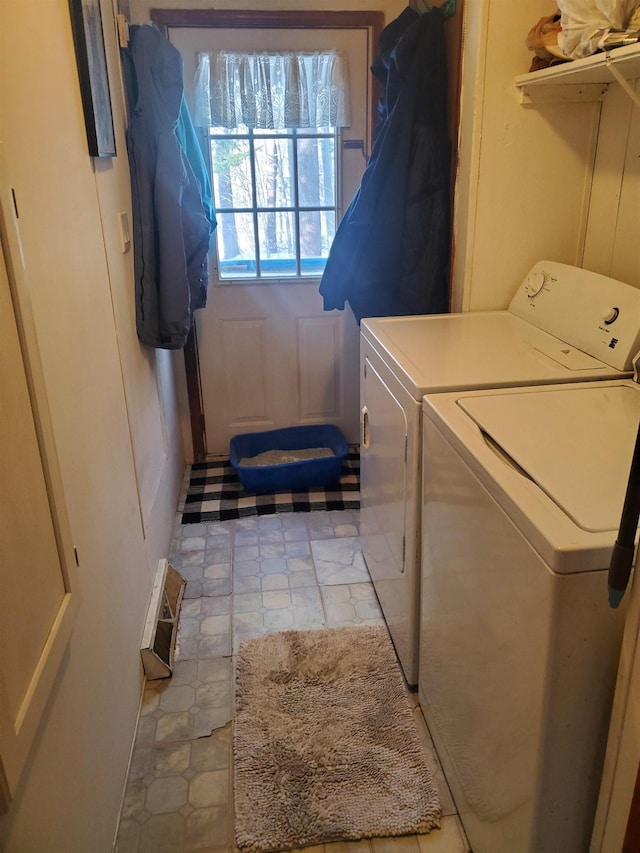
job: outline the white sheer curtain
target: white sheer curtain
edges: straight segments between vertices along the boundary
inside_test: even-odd
[[[279,129],[290,128],[349,127],[349,106],[346,58],[341,51],[257,53],[220,51],[213,53],[199,53],[194,85],[194,121],[196,126],[234,128],[244,125],[250,128]]]

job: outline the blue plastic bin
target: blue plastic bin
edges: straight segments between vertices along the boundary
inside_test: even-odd
[[[328,486],[339,481],[343,462],[348,452],[348,445],[341,431],[335,425],[313,425],[292,427],[256,433],[236,435],[230,441],[230,461],[237,473],[245,491],[261,494],[280,491],[299,491]],[[265,466],[248,466],[239,464],[241,459],[250,458],[270,450],[296,450],[321,447],[333,450],[333,456]]]

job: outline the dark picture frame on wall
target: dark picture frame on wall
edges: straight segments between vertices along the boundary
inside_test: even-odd
[[[90,155],[94,157],[116,157],[115,139],[102,19],[99,0],[69,0],[70,13],[89,150]]]

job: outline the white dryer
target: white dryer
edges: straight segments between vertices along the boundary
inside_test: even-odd
[[[421,469],[421,401],[425,393],[607,379],[630,375],[632,355],[640,348],[640,290],[589,271],[549,261],[540,261],[531,270],[515,294],[507,310],[457,314],[363,319],[361,326],[361,531],[363,552],[407,682],[415,686],[418,677]]]
[[[589,848],[601,775],[625,610],[608,608],[607,571],[620,520],[640,416],[640,387],[632,380],[429,395],[424,400],[424,457],[422,599],[420,638],[419,700],[473,853],[581,853]]]

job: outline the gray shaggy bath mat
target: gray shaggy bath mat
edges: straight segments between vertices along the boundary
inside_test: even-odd
[[[235,784],[236,838],[239,848],[250,853],[265,853],[344,840],[426,833],[440,825],[441,808],[404,689],[401,675],[386,628],[379,626],[274,633],[242,643],[237,659],[236,710],[233,738]]]

